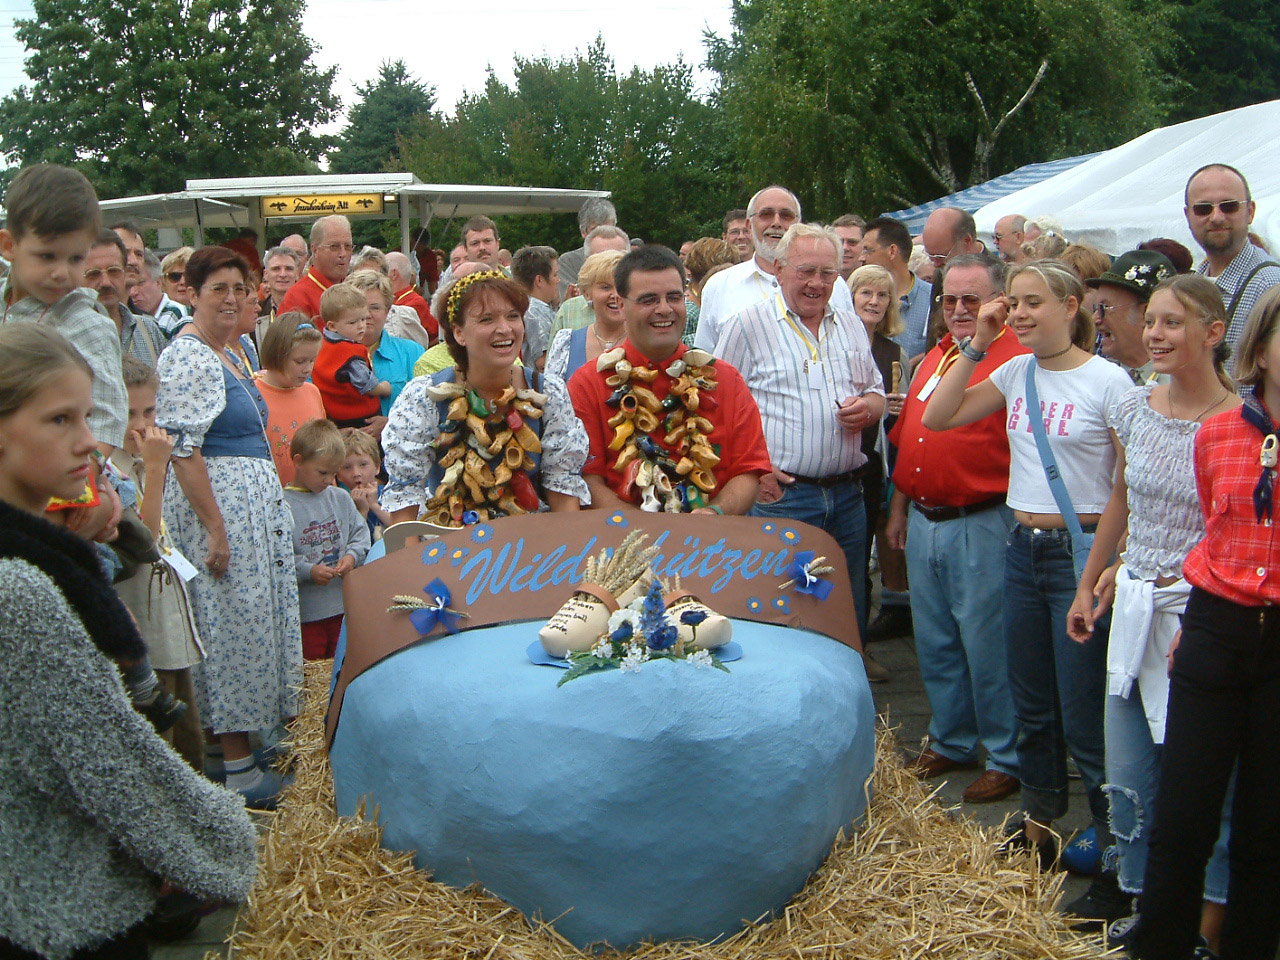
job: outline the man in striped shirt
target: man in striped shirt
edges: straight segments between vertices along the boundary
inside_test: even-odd
[[[866,631],[865,542],[867,534],[861,487],[853,473],[868,460],[861,448],[861,430],[882,418],[885,406],[884,384],[875,363],[865,326],[852,310],[832,304],[832,289],[840,279],[841,239],[828,228],[796,222],[777,243],[778,293],[730,317],[723,326],[714,353],[740,371],[760,410],[773,473],[762,476],[754,514],[790,518],[815,525],[833,535],[845,553],[857,611],[860,636]]]

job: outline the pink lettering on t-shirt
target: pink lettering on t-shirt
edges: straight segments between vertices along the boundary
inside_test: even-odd
[[[1019,396],[1015,398],[1014,404],[1010,410],[1010,414],[1007,426],[1007,431],[1017,431],[1020,420],[1020,415],[1023,404],[1023,398]]]
[[[1058,424],[1058,436],[1069,436],[1068,423],[1072,418],[1074,413],[1074,405],[1070,403],[1066,403],[1063,408],[1063,412]]]

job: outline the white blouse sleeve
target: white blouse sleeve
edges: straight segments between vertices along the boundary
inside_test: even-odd
[[[435,492],[427,490],[428,475],[435,463],[435,451],[430,445],[437,437],[439,430],[439,414],[436,402],[430,399],[425,390],[432,385],[432,377],[417,377],[405,387],[391,409],[381,437],[389,481],[382,493],[381,504],[389,512],[426,503]]]
[[[547,357],[544,367],[545,374],[553,376],[563,381],[567,379],[567,371],[569,360],[569,341],[573,330],[563,329],[557,332],[547,352]]]
[[[220,361],[211,349],[195,337],[184,336],[176,339],[162,352],[157,365],[157,373],[160,383],[157,395],[156,424],[175,436],[173,455],[177,457],[189,457],[195,449],[202,446],[206,432],[226,406],[226,389]]]
[[[540,481],[544,489],[577,498],[582,506],[589,506],[591,502],[590,493],[581,472],[587,458],[589,442],[585,429],[574,410],[565,382],[559,376],[544,375],[542,390],[549,398],[544,410],[545,421],[541,438],[542,450],[540,468]],[[563,331],[557,337],[557,342],[570,332]]]

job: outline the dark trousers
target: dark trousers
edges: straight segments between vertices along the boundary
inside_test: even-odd
[[[1220,952],[1221,960],[1255,960],[1274,957],[1280,942],[1280,768],[1274,753],[1280,738],[1280,608],[1241,606],[1194,587],[1187,604],[1181,641],[1174,657],[1157,805],[1134,953],[1145,960],[1183,960],[1191,954],[1198,932],[1205,869],[1219,831],[1221,809],[1233,766],[1239,761],[1231,828],[1228,902]]]

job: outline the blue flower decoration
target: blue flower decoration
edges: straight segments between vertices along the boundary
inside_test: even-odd
[[[452,602],[451,594],[446,584],[437,577],[427,585],[423,591],[432,606],[411,611],[409,615],[410,621],[421,636],[425,637],[438,625],[443,626],[448,633],[453,634],[458,632],[459,615],[448,608]]]
[[[794,528],[786,528],[781,531],[780,537],[783,542],[792,544],[800,542],[800,535]]]
[[[607,525],[624,528],[629,525],[625,515],[619,511],[615,511],[606,518]]]
[[[481,544],[486,542],[493,537],[492,527],[487,524],[476,524],[471,533],[471,540],[476,543]]]
[[[623,643],[632,638],[633,634],[633,627],[631,621],[624,621],[610,634],[610,641],[617,643]]]
[[[763,607],[762,601],[756,597],[749,597],[747,601],[748,609],[754,613],[758,613],[762,611]]]
[[[430,544],[423,550],[422,557],[423,564],[428,565],[434,565],[445,555],[447,547],[442,543],[437,541]]]
[[[783,614],[790,614],[791,612],[789,601],[789,598],[785,596],[778,596],[772,601],[775,608]]]
[[[648,646],[656,650],[666,650],[674,645],[678,636],[677,628],[669,623],[649,633],[646,638]]]
[[[767,522],[762,525],[762,530],[765,534],[770,535],[774,534],[776,532],[777,528],[776,524],[772,522]]]
[[[681,614],[680,621],[682,624],[695,627],[707,619],[708,615],[706,611],[699,609],[690,609]]]
[[[788,579],[794,582],[794,590],[798,593],[812,596],[821,601],[825,601],[833,589],[833,584],[809,572],[809,568],[813,566],[816,555],[813,550],[797,552],[785,573]]]
[[[449,555],[453,566],[457,566],[462,563],[469,553],[469,549],[465,547],[456,547],[449,551]]]
[[[473,510],[471,511],[464,511],[461,518],[463,525],[468,526],[473,525],[479,522],[479,514]]]

